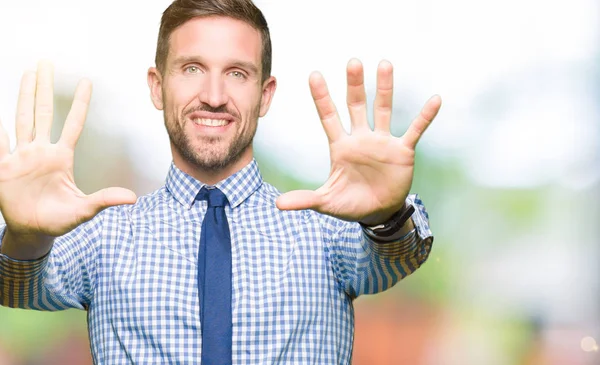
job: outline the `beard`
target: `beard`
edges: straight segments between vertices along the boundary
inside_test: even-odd
[[[181,117],[177,117],[175,112],[171,113],[171,120],[169,120],[168,114],[165,109],[164,118],[165,126],[167,130],[171,143],[183,159],[190,164],[200,170],[210,172],[218,172],[230,166],[238,161],[246,150],[251,147],[256,132],[258,115],[260,107],[260,101],[252,112],[247,125],[250,129],[244,130],[244,125],[239,125],[237,131],[237,135],[233,136],[229,142],[227,138],[219,137],[192,136],[185,133],[185,124],[189,122],[186,118],[188,114],[198,111],[204,111],[216,113],[226,113],[232,115],[236,121],[232,123],[241,123],[241,119],[239,115],[228,110],[224,106],[216,108],[204,104],[199,107],[194,108],[184,111]],[[194,148],[194,145],[201,147]]]

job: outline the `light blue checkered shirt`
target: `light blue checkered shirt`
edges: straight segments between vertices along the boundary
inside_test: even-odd
[[[87,309],[92,356],[96,364],[199,364],[202,339],[197,284],[197,255],[206,202],[194,200],[203,184],[179,170],[172,164],[164,187],[149,195],[141,197],[136,204],[109,208],[69,233],[56,239],[50,254],[37,261],[17,261],[0,254],[0,305],[40,310]],[[280,192],[262,180],[256,162],[252,161],[247,167],[216,185],[225,193],[231,205],[226,208],[232,239],[233,364],[350,364],[354,326],[352,301],[359,295],[383,291],[414,271],[425,261],[430,251],[433,238],[428,226],[427,213],[415,194],[407,199],[417,208],[413,218],[416,229],[395,243],[378,243],[367,239],[360,226],[311,211],[279,211],[274,201]]]

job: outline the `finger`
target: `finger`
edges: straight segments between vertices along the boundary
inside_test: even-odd
[[[128,204],[134,204],[137,200],[136,194],[132,191],[127,189],[116,187],[103,189],[85,197],[87,205],[83,212],[84,216],[83,218],[87,220],[92,218],[102,210],[112,206]]]
[[[364,84],[364,71],[362,63],[356,59],[351,59],[347,66],[347,103],[351,120],[352,131],[369,128],[367,115],[366,98],[366,94]]]
[[[45,141],[50,141],[50,137],[53,115],[53,100],[54,72],[52,64],[46,61],[42,61],[38,63],[37,84],[35,98],[35,113],[34,117],[35,139],[39,139]]]
[[[389,133],[392,113],[393,97],[393,67],[391,63],[387,61],[381,61],[378,67],[377,74],[377,90],[374,105],[374,129],[377,131],[385,132]]]
[[[321,199],[319,195],[314,191],[306,190],[296,190],[281,195],[277,198],[276,203],[277,208],[281,210],[296,210],[313,209],[319,207],[321,204]]]
[[[318,114],[330,143],[335,141],[342,137],[345,133],[340,121],[335,105],[332,100],[325,81],[321,74],[315,72],[310,75],[309,84],[311,92]]]
[[[8,135],[1,123],[0,124],[0,159],[2,158],[10,152],[10,143]]]
[[[66,119],[62,133],[58,143],[62,144],[70,148],[74,149],[83,129],[92,94],[92,82],[86,79],[84,79],[79,82],[75,91],[73,103],[69,113]]]
[[[21,81],[17,107],[15,128],[16,130],[16,137],[17,147],[32,141],[34,124],[34,113],[36,81],[36,74],[33,72],[26,72],[23,76]]]
[[[407,146],[414,149],[420,138],[436,116],[441,106],[441,96],[435,95],[428,100],[418,116],[413,121],[404,135],[403,138]]]

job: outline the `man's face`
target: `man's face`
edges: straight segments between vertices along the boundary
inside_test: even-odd
[[[169,51],[164,74],[160,75],[155,68],[149,70],[149,81],[155,106],[164,111],[165,124],[170,138],[175,162],[185,165],[185,170],[198,170],[211,173],[242,167],[252,159],[252,141],[256,131],[258,118],[267,112],[275,85],[274,77],[262,82],[261,61],[262,42],[260,32],[244,22],[226,17],[203,17],[190,20],[178,28],[171,34]]]

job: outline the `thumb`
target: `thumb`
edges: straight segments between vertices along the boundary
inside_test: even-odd
[[[92,194],[88,195],[85,199],[88,206],[88,211],[91,217],[90,218],[94,216],[104,209],[112,206],[128,204],[133,204],[138,200],[136,195],[133,191],[123,188],[113,187],[100,190]]]
[[[283,194],[277,198],[276,203],[277,208],[281,210],[294,210],[313,209],[319,207],[321,204],[321,199],[320,195],[315,192],[310,190],[295,190]]]

